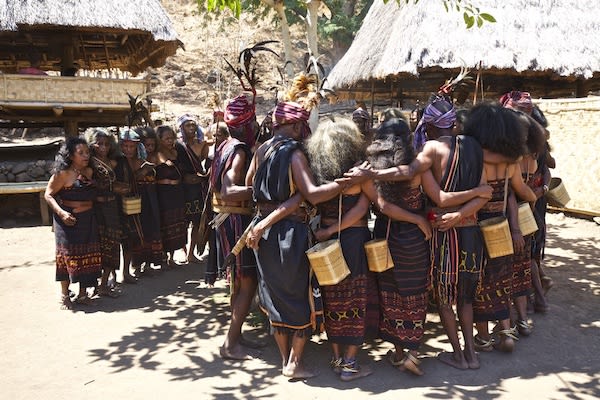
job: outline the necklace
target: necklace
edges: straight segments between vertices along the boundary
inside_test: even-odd
[[[82,172],[78,169],[74,167],[71,168],[72,170],[76,175],[77,176],[79,176],[81,173]]]

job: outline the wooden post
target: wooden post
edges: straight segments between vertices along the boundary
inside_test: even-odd
[[[578,79],[576,83],[576,97],[580,98],[583,97],[587,97],[588,95],[590,85],[589,84],[589,80],[579,79]]]
[[[40,193],[39,191],[40,210],[42,222],[43,225],[50,225],[50,218],[49,214],[48,205],[44,197],[45,191],[41,191]]]
[[[69,120],[65,122],[65,128],[64,126],[66,136],[67,138],[72,137],[77,137],[78,135],[78,124],[76,120]]]
[[[374,127],[373,126],[374,108],[374,89],[375,81],[373,78],[371,88],[371,107],[370,124],[370,128]]]

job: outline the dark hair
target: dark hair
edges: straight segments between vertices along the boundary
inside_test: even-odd
[[[504,108],[497,104],[486,103],[482,103],[472,108],[469,114],[463,130],[463,134],[474,137],[480,144],[482,148],[502,155],[510,159],[515,160],[521,156],[528,153],[526,144],[528,127],[521,121],[518,112],[508,108]]]
[[[412,143],[412,135],[408,126],[404,120],[396,119],[392,119],[383,123],[379,128],[371,144],[366,148],[367,157],[372,166],[377,169],[383,169],[395,166],[409,164],[415,157],[415,152]],[[390,199],[398,196],[394,194],[400,188],[405,188],[409,186],[410,182],[377,182],[378,191],[383,194],[386,199]]]
[[[109,150],[107,155],[109,159],[114,159],[118,153],[117,147],[114,135],[113,135],[106,130],[101,128],[95,128],[92,133],[86,136],[87,142],[90,147],[90,154],[95,155],[94,147],[96,144],[99,138],[103,137],[107,139],[109,143]]]
[[[522,114],[526,117],[528,125],[527,146],[530,154],[542,154],[545,150],[546,141],[545,132],[545,128],[541,125],[533,118],[524,114]]]
[[[380,117],[382,124],[387,121],[391,119],[400,119],[404,121],[408,124],[408,122],[406,118],[401,109],[392,107],[388,108],[381,112]]]
[[[465,122],[466,124],[467,117],[469,113],[469,110],[465,109],[459,109],[457,110],[456,111],[456,121],[462,125],[464,126]]]
[[[175,133],[171,126],[167,125],[161,125],[157,127],[156,131],[156,135],[157,137],[162,139],[163,134],[169,132],[173,134]]]
[[[157,135],[155,131],[152,127],[148,126],[144,127],[136,127],[134,130],[139,136],[142,141],[146,139],[153,139],[157,140],[158,139]]]
[[[531,117],[544,128],[548,128],[548,122],[544,114],[539,108],[536,104],[535,106],[534,104],[532,112]]]
[[[69,137],[66,141],[61,147],[57,153],[55,159],[54,166],[52,172],[54,174],[68,169],[72,165],[72,161],[71,157],[75,152],[76,147],[81,144],[88,145],[87,141],[80,137]]]

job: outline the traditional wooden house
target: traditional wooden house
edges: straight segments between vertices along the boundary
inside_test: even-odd
[[[517,0],[481,0],[476,2],[481,11],[491,14],[497,22],[484,22],[481,27],[467,28],[461,14],[451,10],[447,13],[440,1],[398,2],[374,2],[347,53],[334,67],[328,78],[328,87],[335,89],[340,99],[378,99],[401,103],[404,99],[424,100],[451,76],[455,76],[463,66],[471,69],[474,80],[480,70],[479,100],[482,92],[486,98],[496,98],[499,94],[516,89],[529,91],[536,97],[552,98],[578,96],[587,96],[588,92],[600,89],[600,22],[597,17],[600,10],[600,3],[571,0],[541,0],[537,1]],[[473,97],[474,83],[462,93],[462,100]]]
[[[124,72],[133,77],[149,67],[158,67],[182,45],[168,16],[158,0],[103,1],[87,0],[72,1],[56,0],[0,0],[0,127],[31,127],[64,126],[68,134],[76,135],[79,127],[125,125],[130,107],[128,94],[137,97],[149,92],[149,81],[142,79],[114,79]],[[46,71],[47,75],[23,74],[32,71],[31,67]]]

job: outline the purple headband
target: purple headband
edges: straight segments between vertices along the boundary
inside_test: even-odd
[[[426,124],[431,124],[438,128],[447,129],[453,127],[456,120],[456,112],[454,106],[445,100],[441,99],[435,101],[426,107],[423,113],[423,115],[415,130],[414,137],[413,146],[417,151],[423,146],[427,139],[426,134]],[[450,110],[444,113],[436,108],[434,105],[439,102],[446,103],[450,108]]]

